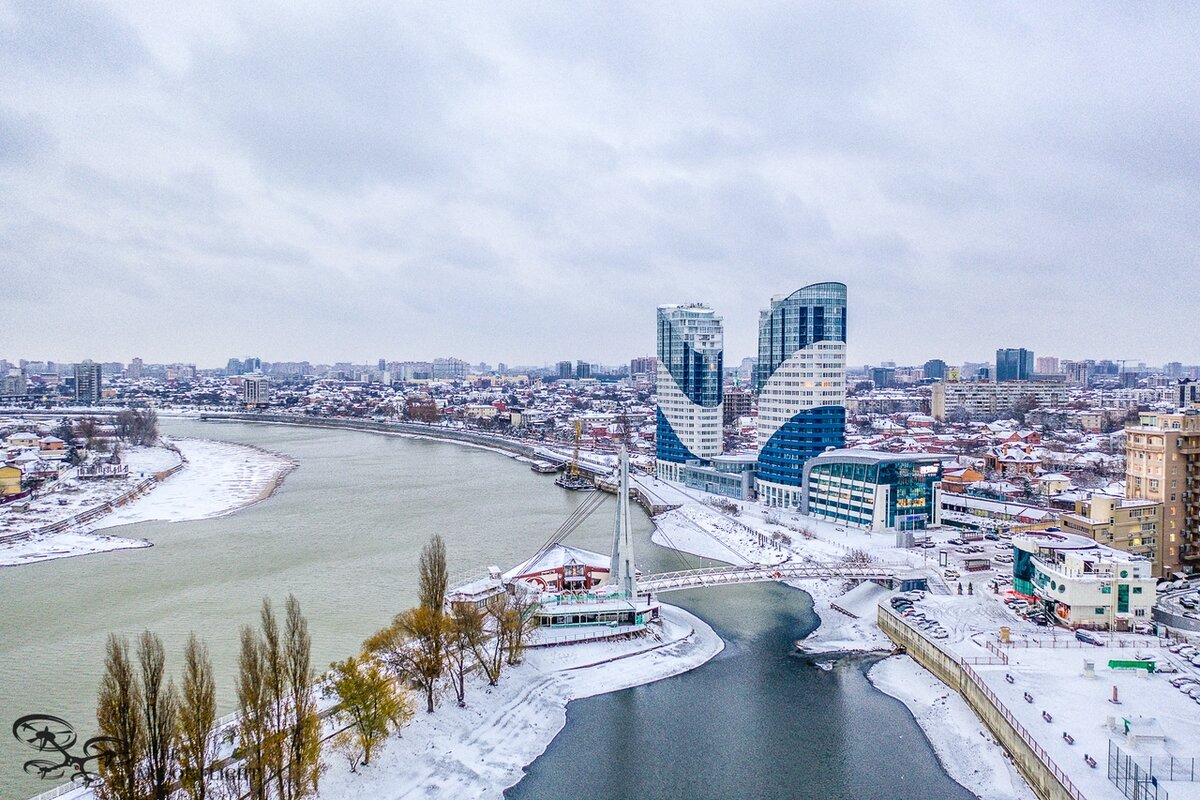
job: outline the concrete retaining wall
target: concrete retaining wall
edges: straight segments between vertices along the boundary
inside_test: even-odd
[[[923,635],[885,604],[880,604],[877,616],[878,625],[893,642],[905,648],[908,654],[945,684],[959,693],[978,717],[1012,757],[1018,768],[1040,800],[1083,800],[1083,796],[1061,769],[1049,757],[1036,741],[988,688],[969,663]]]

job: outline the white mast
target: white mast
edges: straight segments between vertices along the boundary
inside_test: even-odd
[[[629,522],[629,499],[628,456],[626,448],[622,446],[620,454],[620,476],[612,557],[610,568],[610,581],[630,600],[636,599],[636,577],[633,559],[633,544],[632,533]]]

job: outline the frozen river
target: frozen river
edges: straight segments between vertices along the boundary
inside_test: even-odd
[[[254,622],[264,594],[280,603],[289,591],[297,596],[311,624],[316,666],[355,652],[364,638],[415,601],[417,551],[432,533],[447,539],[452,573],[493,564],[510,566],[538,547],[582,499],[505,456],[455,445],[342,431],[165,420],[165,433],[257,445],[293,456],[300,465],[271,500],[227,517],[181,523],[143,523],[119,530],[156,546],[0,570],[0,798],[20,799],[50,787],[21,773],[20,766],[30,755],[8,733],[13,719],[25,713],[48,712],[89,726],[108,631],[161,633],[177,672],[182,644],[190,630],[208,640],[217,670],[222,714],[233,707],[238,625]],[[511,796],[548,797],[579,786],[606,787],[597,797],[898,797],[920,782],[922,798],[969,797],[940,771],[928,745],[903,706],[871,688],[854,661],[825,673],[790,655],[790,643],[815,623],[805,595],[775,584],[674,595],[670,599],[709,620],[731,644],[716,660],[685,676],[571,704],[568,725]],[[679,555],[650,544],[648,518],[634,513],[640,564],[648,570],[679,567]],[[608,550],[612,517],[607,510],[592,517],[569,541],[581,546]]]

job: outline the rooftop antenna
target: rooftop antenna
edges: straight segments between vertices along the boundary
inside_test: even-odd
[[[619,484],[617,503],[617,511],[610,574],[611,583],[628,599],[632,600],[636,598],[636,578],[633,560],[633,546],[632,533],[629,522],[629,502],[628,451],[623,444],[620,451]]]

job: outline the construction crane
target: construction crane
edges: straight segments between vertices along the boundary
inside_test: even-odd
[[[579,466],[580,441],[582,425],[580,421],[575,420],[575,438],[573,454],[570,464],[566,468],[563,475],[558,476],[555,482],[560,487],[575,491],[593,491],[597,488],[592,482],[581,477]]]
[[[574,423],[574,430],[575,428],[573,455],[568,470],[568,476],[573,480],[579,479],[579,460],[580,452],[581,426],[581,421],[577,419]]]

